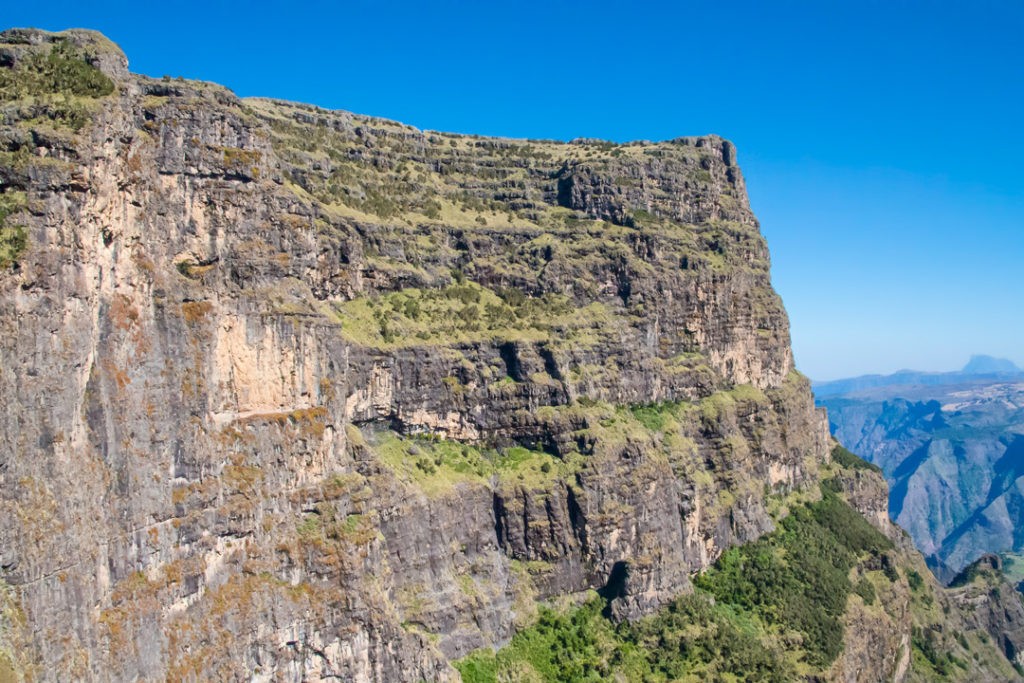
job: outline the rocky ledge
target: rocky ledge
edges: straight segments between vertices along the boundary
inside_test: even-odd
[[[646,143],[528,141],[425,132],[393,122],[272,100],[242,99],[213,84],[131,75],[121,51],[95,32],[12,30],[0,34],[0,252],[0,679],[85,680],[453,680],[459,675],[450,662],[480,648],[499,647],[536,619],[538,603],[600,589],[615,619],[636,618],[691,590],[691,579],[729,548],[774,530],[781,501],[817,494],[823,468],[832,468],[826,420],[792,363],[786,315],[770,284],[767,247],[750,210],[733,145],[715,136]],[[845,680],[872,680],[864,671],[907,672],[910,621],[890,618],[878,636],[893,647],[861,648],[861,665],[837,664]],[[859,485],[851,490],[886,532],[885,503]]]

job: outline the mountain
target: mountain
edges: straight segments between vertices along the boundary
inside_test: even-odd
[[[910,370],[902,370],[889,375],[865,375],[852,378],[813,383],[814,394],[820,399],[851,394],[875,388],[898,387],[945,386],[989,380],[1024,379],[1024,372],[1015,366],[1011,361],[983,355],[974,355],[962,370],[954,372],[925,372]]]
[[[1015,552],[1024,546],[1023,481],[1024,471],[1024,377],[1008,372],[993,380],[992,369],[1010,367],[975,357],[963,373],[945,373],[943,383],[905,384],[900,380],[843,393],[828,393],[817,402],[827,409],[834,437],[881,467],[890,483],[890,512],[896,522],[909,531],[919,549],[927,555],[938,575],[948,581],[959,570],[985,553]],[[982,374],[969,374],[972,368]]]
[[[991,561],[952,589],[940,588],[886,513],[886,483],[872,467],[832,443],[807,381],[793,367],[787,318],[769,279],[769,260],[731,143],[715,136],[627,144],[515,140],[421,131],[395,122],[267,99],[241,99],[216,84],[132,75],[119,48],[92,31],[0,33],[0,645],[0,681],[47,680],[455,681],[520,680],[1018,680],[1024,645],[1024,607]]]
[[[1022,374],[1022,370],[1016,366],[1013,362],[1007,359],[996,358],[986,355],[973,355],[961,372],[970,375],[999,374],[1006,374],[1011,375]]]

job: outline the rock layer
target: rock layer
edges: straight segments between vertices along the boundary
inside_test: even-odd
[[[123,54],[96,33],[11,31],[0,34],[1,91],[0,172],[12,246],[0,282],[0,394],[4,398],[0,439],[0,674],[39,679],[452,680],[458,675],[448,662],[478,647],[500,645],[533,617],[537,600],[601,589],[620,619],[646,613],[689,587],[689,577],[732,546],[771,530],[769,497],[815,487],[830,449],[826,421],[792,364],[786,316],[770,285],[766,245],[752,216],[732,144],[713,136],[658,143],[540,142],[428,133],[383,120],[268,100],[241,100],[217,85],[129,75]],[[91,65],[92,90],[71,92],[51,76],[75,60]],[[646,403],[675,405],[673,424],[652,429]]]

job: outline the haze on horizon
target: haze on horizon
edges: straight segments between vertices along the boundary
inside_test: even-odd
[[[155,76],[167,74],[224,83],[240,95],[283,98],[390,118],[427,129],[532,138],[662,139],[715,132],[736,142],[754,210],[772,251],[774,282],[790,315],[797,366],[816,381],[909,369],[959,370],[973,354],[983,353],[1024,364],[1024,312],[1018,273],[1024,258],[1024,126],[1024,54],[1018,44],[1024,29],[1024,3],[866,2],[844,7],[811,2],[712,4],[651,3],[632,9],[607,1],[468,6],[458,3],[368,2],[288,7],[256,3],[241,12],[235,6],[185,2],[172,10],[135,4],[53,2],[9,5],[0,12],[0,24],[58,30],[77,26],[99,30],[124,48],[135,71]]]

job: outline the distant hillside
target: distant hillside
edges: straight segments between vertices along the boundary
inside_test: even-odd
[[[881,467],[890,484],[890,516],[909,532],[940,578],[946,579],[986,552],[1007,553],[1024,548],[1024,374],[1010,362],[976,355],[960,373],[899,373],[885,377],[868,377],[832,382],[814,387],[818,404],[828,409],[831,431],[841,443]]]
[[[1013,374],[1023,372],[1012,361],[985,355],[973,355],[962,371],[965,374],[986,374],[990,373],[999,374]]]
[[[1005,380],[1009,378],[1024,378],[1024,371],[1017,367],[1012,361],[985,355],[974,355],[961,371],[949,372],[930,372],[911,370],[902,370],[889,375],[880,375],[874,374],[823,382],[813,382],[814,394],[820,399],[831,396],[839,396],[876,388],[924,386],[945,386],[982,380]]]

